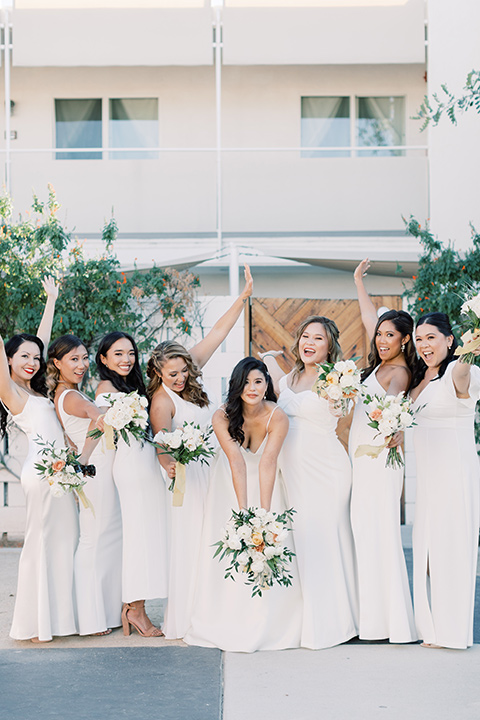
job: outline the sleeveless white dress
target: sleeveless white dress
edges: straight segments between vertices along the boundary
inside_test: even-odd
[[[113,482],[112,469],[115,451],[106,449],[103,437],[89,458],[89,463],[96,466],[96,476],[86,478],[85,493],[93,505],[95,514],[79,502],[80,538],[75,557],[75,591],[78,619],[79,635],[86,635],[98,633],[121,625],[121,589],[122,533],[120,508],[117,491]],[[65,396],[69,392],[79,392],[75,390],[64,390],[58,401],[58,413],[67,434],[80,454],[83,448],[90,423],[90,418],[81,418],[68,414],[64,409]]]
[[[299,647],[302,623],[302,600],[296,558],[288,565],[293,576],[293,585],[287,588],[276,585],[263,591],[261,597],[251,597],[252,587],[244,584],[241,574],[235,581],[224,579],[227,560],[220,561],[213,557],[216,548],[211,546],[220,539],[221,531],[238,505],[228,460],[223,451],[219,450],[212,472],[206,507],[204,530],[202,537],[199,568],[191,627],[184,639],[188,644],[206,647],[214,647],[233,652],[254,652],[258,650],[276,650]],[[247,493],[249,506],[260,506],[259,477],[259,465],[268,434],[255,454],[241,447],[247,470]],[[288,506],[281,472],[277,471],[271,506],[272,512],[283,512]],[[294,550],[292,532],[286,542]]]
[[[186,486],[183,507],[172,507],[172,493],[167,490],[167,510],[169,541],[169,563],[168,600],[163,628],[166,639],[183,638],[190,624],[198,565],[206,499],[210,469],[208,465],[196,461],[186,466]],[[211,405],[202,408],[186,400],[163,385],[164,389],[171,398],[175,407],[175,414],[172,420],[172,430],[183,427],[184,421],[193,422],[203,428],[209,424],[215,408]]]
[[[312,649],[326,648],[345,642],[357,635],[357,623],[358,607],[353,540],[350,522],[351,465],[347,454],[336,435],[335,430],[338,419],[330,413],[328,402],[310,390],[296,393],[287,386],[287,376],[282,376],[278,404],[289,417],[290,427],[280,455],[280,465],[288,495],[288,504],[296,509],[293,532],[303,597],[303,617],[301,646]]]
[[[418,409],[414,438],[417,468],[415,519],[413,531],[414,585],[415,618],[419,637],[425,642],[451,648],[463,649],[473,644],[473,622],[479,524],[479,497],[480,467],[474,439],[474,416],[476,403],[480,396],[480,367],[472,367],[468,399],[457,398],[452,378],[452,372],[456,362],[451,362],[442,378],[430,382],[417,398],[413,407]]]
[[[43,441],[54,442],[58,449],[65,446],[63,431],[56,415],[54,405],[46,397],[29,396],[22,412],[11,417],[15,423],[28,436],[28,453],[21,472],[21,483],[26,499],[26,521],[24,545],[20,557],[16,598],[10,637],[19,640],[26,640],[37,637],[42,641],[49,641],[54,636],[64,636],[78,633],[74,609],[73,580],[74,555],[78,540],[78,519],[74,496],[70,493],[56,499],[50,492],[49,482],[40,477],[34,465],[41,460],[39,453],[42,448],[34,440],[40,436]]]
[[[166,520],[166,489],[154,447],[148,443],[142,444],[130,435],[130,446],[119,436],[113,464],[113,479],[119,495],[123,533],[122,592],[122,602],[130,603],[136,600],[163,598],[167,596],[167,543]],[[105,399],[106,394],[97,395],[96,403],[100,408],[110,405]],[[107,393],[110,397],[116,393]]]
[[[360,444],[381,445],[383,437],[376,437],[377,431],[368,426],[366,407],[360,398],[355,408],[349,439],[349,451],[353,467],[353,480],[351,504],[351,517],[358,572],[359,600],[359,638],[369,640],[388,639],[393,643],[407,643],[417,640],[407,573],[401,538],[400,523],[400,502],[403,484],[403,468],[395,469],[385,467],[387,452],[386,448],[376,460],[365,456],[355,458],[355,452]],[[364,386],[369,395],[385,396],[385,391],[376,378],[377,369],[365,379]]]

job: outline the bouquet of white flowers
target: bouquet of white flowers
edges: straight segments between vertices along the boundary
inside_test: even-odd
[[[318,371],[318,377],[312,389],[320,396],[333,402],[333,406],[341,409],[343,415],[347,413],[350,401],[357,402],[359,396],[361,383],[361,372],[357,367],[354,360],[343,360],[332,363],[329,362],[317,365]]]
[[[208,441],[213,430],[211,426],[203,430],[192,422],[185,421],[182,428],[177,428],[172,432],[168,432],[165,428],[153,437],[153,443],[160,453],[172,455],[176,462],[176,474],[169,487],[173,494],[172,502],[173,506],[182,506],[185,492],[186,475],[185,466],[193,461],[208,462],[208,458],[212,457],[215,451]]]
[[[473,352],[480,347],[480,294],[476,294],[465,301],[462,305],[461,310],[461,314],[467,318],[465,325],[466,331],[461,335],[462,346],[457,347],[454,354],[461,357],[463,362],[473,364],[476,358]]]
[[[93,506],[84,493],[83,488],[85,484],[84,475],[95,476],[95,467],[91,465],[82,465],[79,461],[79,455],[75,454],[70,448],[63,447],[58,450],[55,446],[55,442],[44,442],[41,437],[37,437],[34,442],[42,448],[40,452],[43,461],[35,463],[35,468],[49,484],[51,494],[55,497],[61,497],[67,493],[74,492],[82,502],[85,508],[90,508],[95,515]]]
[[[245,585],[253,585],[252,596],[262,596],[262,591],[273,586],[274,582],[286,587],[292,584],[292,576],[288,571],[288,566],[295,554],[284,545],[295,510],[289,509],[280,514],[275,514],[264,509],[252,508],[232,513],[232,517],[225,526],[222,539],[213,545],[217,547],[214,555],[222,561],[226,556],[230,563],[225,573],[225,579],[235,579],[234,573],[246,573]]]
[[[112,449],[116,446],[119,434],[128,446],[130,443],[129,436],[132,436],[142,443],[145,443],[145,436],[148,423],[148,401],[146,397],[139,395],[136,390],[129,393],[122,393],[107,394],[105,397],[110,406],[104,417],[105,435],[107,448]],[[104,433],[96,427],[87,434],[91,437],[98,438]]]
[[[366,455],[376,459],[386,447],[395,433],[415,425],[413,412],[411,408],[413,401],[402,392],[397,395],[375,396],[365,395],[364,404],[368,406],[366,412],[370,421],[368,425],[378,431],[377,438],[380,434],[386,440],[381,446],[367,445],[360,445],[355,452],[355,457]],[[404,466],[403,459],[397,447],[389,448],[385,465],[386,467],[397,468]]]

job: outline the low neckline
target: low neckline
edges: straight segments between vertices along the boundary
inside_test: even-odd
[[[256,451],[253,451],[246,447],[242,446],[240,446],[242,450],[252,455],[257,455],[257,454],[263,445],[268,436],[268,432],[267,431]]]

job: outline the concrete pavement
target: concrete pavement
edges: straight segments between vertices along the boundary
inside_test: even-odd
[[[61,638],[44,645],[13,641],[8,636],[13,609],[19,549],[0,549],[0,718],[8,720],[47,720],[61,716],[63,720],[115,720],[122,717],[137,720],[248,720],[253,717],[268,720],[373,720],[378,717],[387,720],[480,720],[480,644],[466,651],[424,649],[417,645],[400,645],[353,643],[322,651],[297,650],[243,654],[189,647],[180,641],[167,641],[163,638],[145,639],[135,634],[125,639],[120,629],[105,637]],[[160,622],[163,612],[162,602],[148,604],[153,621]],[[406,548],[407,563],[411,567],[411,550]],[[480,588],[477,592],[477,609],[480,605]],[[476,630],[476,641],[480,642],[480,633]]]

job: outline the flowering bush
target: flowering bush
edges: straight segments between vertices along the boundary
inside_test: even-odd
[[[252,596],[262,596],[262,591],[273,586],[274,582],[286,587],[292,584],[292,576],[288,571],[288,566],[295,554],[284,545],[295,510],[289,509],[280,514],[275,514],[264,509],[252,508],[232,513],[232,517],[225,526],[222,539],[213,545],[217,547],[214,557],[218,557],[220,561],[227,557],[230,563],[225,573],[225,579],[235,579],[234,573],[246,573],[245,585],[253,585]]]

